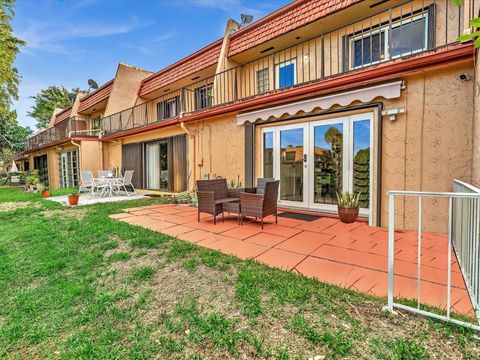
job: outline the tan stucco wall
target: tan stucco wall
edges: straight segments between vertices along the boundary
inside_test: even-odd
[[[95,175],[98,171],[104,169],[103,165],[102,152],[102,143],[97,141],[82,141],[80,148],[80,170],[89,170]]]
[[[137,99],[137,92],[142,80],[152,73],[124,64],[120,63],[117,69],[117,71],[110,95],[104,112],[104,116],[110,115],[134,106]]]
[[[459,74],[473,72],[473,65],[470,62],[434,69],[404,77],[405,89],[401,91],[401,97],[393,100],[375,99],[383,102],[384,109],[406,108],[406,113],[397,116],[393,122],[387,117],[382,118],[382,150],[381,225],[386,226],[388,222],[388,191],[393,190],[428,191],[451,191],[453,178],[468,182],[472,182],[472,152],[477,153],[472,147],[473,135],[473,85],[471,81],[459,81]],[[423,229],[431,231],[447,231],[447,201],[426,199],[423,203]],[[396,200],[396,226],[400,229],[415,229],[417,225],[418,211],[418,199],[402,199]],[[255,171],[257,178],[261,173],[261,125],[256,130],[256,144]],[[343,111],[340,115],[330,114],[310,119],[316,120],[352,114]],[[376,196],[377,188],[375,170],[376,159],[374,158],[374,171],[372,196]],[[376,116],[374,116],[374,146],[378,146],[378,137],[376,133]],[[374,148],[374,157],[377,153]]]
[[[478,187],[480,186],[480,73],[477,71],[472,71],[468,74],[472,75],[472,79],[474,90],[474,114],[473,137],[472,162],[472,184]],[[478,65],[480,58],[480,51],[476,50],[476,64]]]
[[[188,189],[192,190],[196,179],[201,179],[208,175],[212,178],[219,176],[235,181],[239,179],[244,185],[245,181],[244,172],[245,168],[244,161],[244,128],[237,125],[235,114],[223,117],[186,124],[185,125],[191,135],[187,137],[188,155]],[[122,144],[150,141],[186,133],[178,124],[167,128],[155,130],[104,143],[103,153],[105,166],[112,167],[122,166]]]

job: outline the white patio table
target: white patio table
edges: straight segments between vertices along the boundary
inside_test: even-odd
[[[101,196],[113,196],[114,192],[113,190],[115,186],[121,182],[123,178],[115,177],[99,177],[101,178],[96,178],[94,179],[95,181],[106,185],[106,186],[103,191],[102,190]]]

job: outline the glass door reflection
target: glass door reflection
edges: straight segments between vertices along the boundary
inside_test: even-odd
[[[281,130],[280,133],[280,200],[290,201],[303,202],[303,178],[304,146],[304,128],[293,128],[295,129]]]
[[[336,193],[342,191],[343,187],[343,123],[333,123],[333,124],[317,126],[314,127],[313,153],[314,157],[313,182],[314,191],[313,198],[315,204],[337,204],[337,197]]]

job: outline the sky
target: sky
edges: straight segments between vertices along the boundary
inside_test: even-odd
[[[224,33],[227,20],[231,18],[239,21],[241,13],[252,14],[256,20],[289,3],[289,0],[272,0],[264,1],[242,0],[26,0],[17,0],[13,25],[15,35],[27,42],[18,55],[15,64],[21,76],[21,82],[19,88],[19,100],[14,102],[14,107],[17,111],[19,124],[35,129],[35,120],[27,115],[33,104],[31,97],[50,85],[64,86],[68,89],[77,87],[87,89],[87,80],[91,78],[101,85],[114,77],[118,63],[122,62],[150,71],[156,72],[182,58],[222,37]]]

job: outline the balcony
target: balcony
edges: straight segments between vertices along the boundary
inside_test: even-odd
[[[76,117],[71,117],[58,123],[53,127],[45,129],[45,130],[35,135],[28,139],[27,144],[27,151],[38,149],[53,145],[69,138],[72,132],[80,131],[84,131],[86,128],[86,122]]]
[[[106,135],[161,122],[213,108],[283,91],[291,88],[326,80],[341,75],[360,71],[385,63],[414,56],[439,49],[448,45],[457,43],[457,39],[463,32],[465,21],[478,11],[478,5],[472,0],[459,7],[454,5],[451,0],[434,1],[412,0],[382,10],[291,46],[277,50],[268,48],[263,51],[265,55],[151,100],[102,119],[102,128]]]

